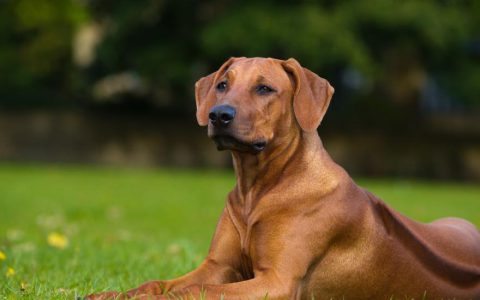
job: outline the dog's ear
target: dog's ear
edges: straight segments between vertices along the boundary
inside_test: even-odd
[[[195,89],[196,113],[197,121],[200,126],[204,126],[208,124],[208,114],[211,108],[215,103],[216,99],[215,94],[215,89],[214,84],[220,76],[222,76],[235,59],[233,57],[228,60],[215,72],[198,80],[195,84]]]
[[[312,132],[316,130],[320,124],[326,112],[333,94],[334,93],[334,89],[326,79],[320,77],[314,73],[307,69],[302,67],[295,59],[291,58],[283,62],[284,69],[292,76],[294,83],[294,92],[293,107],[296,119],[302,129],[307,132]]]

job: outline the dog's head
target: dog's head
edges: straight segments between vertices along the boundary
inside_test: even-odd
[[[326,111],[334,91],[331,85],[324,79],[300,65],[295,59],[281,60],[266,58],[231,58],[221,66],[219,70],[199,80],[196,84],[195,95],[196,99],[198,123],[202,126],[208,125],[208,134],[215,142],[219,150],[227,149],[255,154],[259,153],[290,132],[302,130],[306,132],[315,132]]]

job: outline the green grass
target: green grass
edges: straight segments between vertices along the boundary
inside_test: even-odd
[[[225,196],[234,183],[233,173],[220,171],[142,170],[66,166],[30,166],[10,164],[0,164],[0,250],[6,254],[6,260],[0,261],[0,299],[71,299],[75,296],[103,290],[124,290],[150,279],[175,277],[195,267],[206,253],[218,217],[223,207]],[[480,187],[469,185],[407,181],[379,180],[360,180],[359,183],[374,192],[400,211],[417,220],[428,221],[445,216],[456,216],[465,218],[480,226]],[[47,237],[52,231],[67,236],[69,243],[65,249],[58,249],[47,244]],[[14,276],[5,276],[9,266],[15,270]]]

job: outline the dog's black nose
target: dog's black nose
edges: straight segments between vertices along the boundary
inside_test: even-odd
[[[228,126],[229,123],[234,119],[236,112],[235,108],[229,105],[218,105],[216,106],[215,106],[210,110],[209,117],[210,122],[215,126],[224,127]]]

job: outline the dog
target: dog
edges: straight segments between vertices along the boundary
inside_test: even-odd
[[[231,151],[237,182],[229,194],[206,258],[197,269],[177,279],[148,282],[125,293],[111,292],[90,295],[86,299],[170,299],[311,299],[480,299],[480,234],[474,225],[462,219],[446,218],[427,224],[416,222],[397,212],[371,193],[356,185],[347,172],[334,162],[323,147],[317,131],[330,103],[334,90],[330,83],[299,64],[295,59],[247,58],[230,58],[216,72],[200,79],[195,85],[196,115],[199,125],[208,127],[208,135],[215,143],[218,149]]]

